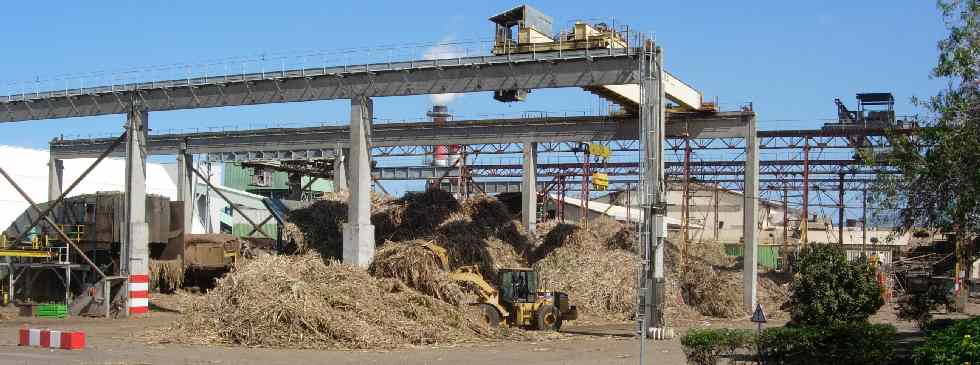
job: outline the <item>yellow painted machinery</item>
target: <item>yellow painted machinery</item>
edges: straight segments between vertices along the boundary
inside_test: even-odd
[[[500,291],[484,279],[476,266],[464,266],[450,272],[449,275],[452,280],[473,286],[479,298],[479,302],[474,304],[480,307],[486,323],[491,326],[498,326],[503,322],[511,326],[540,330],[560,330],[564,321],[578,319],[577,306],[571,305],[567,293],[539,289],[537,272],[529,268],[504,268],[499,270]],[[439,258],[444,269],[448,269],[448,259],[445,248],[430,243],[424,245]]]
[[[620,48],[625,48],[629,45],[623,34],[603,23],[595,24],[588,24],[580,21],[575,23],[571,31],[563,31],[557,34],[552,33],[552,18],[532,7],[523,5],[496,15],[489,20],[496,25],[495,41],[492,53],[496,55],[523,53],[563,51],[587,49]],[[514,36],[514,30],[516,26],[516,40]]]
[[[571,30],[561,30],[555,32],[552,18],[530,6],[522,5],[493,16],[489,20],[495,24],[494,44],[490,52],[495,55],[501,55],[612,49],[621,49],[640,46],[629,42],[637,42],[628,28],[617,29],[605,23],[588,24],[577,20]],[[674,108],[670,108],[670,112],[718,112],[717,103],[703,101],[703,93],[666,72],[663,85],[666,97],[678,105]],[[584,89],[618,105],[623,109],[618,112],[628,114],[637,114],[639,110],[640,87],[634,83],[623,85],[596,85],[584,87]],[[525,101],[530,90],[524,89],[495,90],[494,99],[503,102]]]

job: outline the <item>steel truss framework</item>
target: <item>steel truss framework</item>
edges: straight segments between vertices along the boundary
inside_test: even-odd
[[[636,71],[640,56],[635,49],[554,54],[461,58],[453,60],[416,61],[291,71],[156,82],[13,96],[0,101],[0,122],[124,113],[137,104],[149,111],[384,96],[569,87],[646,83],[651,80]],[[647,120],[586,117],[578,120],[537,117],[537,125],[519,121],[485,121],[434,128],[422,125],[377,125],[372,132],[370,154],[379,157],[416,156],[432,152],[424,146],[450,143],[469,145],[466,155],[519,153],[519,144],[537,142],[540,153],[569,152],[575,142],[604,141],[615,152],[636,152],[640,147],[638,128]],[[888,148],[891,137],[882,130],[851,128],[798,131],[765,131],[745,136],[748,117],[754,130],[754,112],[742,113],[720,113],[709,120],[702,115],[668,116],[663,151],[685,151],[685,161],[665,163],[665,175],[690,177],[681,183],[696,182],[741,188],[747,163],[733,160],[691,161],[691,151],[735,151],[734,160],[746,156],[740,150],[755,150],[745,140],[757,141],[759,150],[801,150],[806,153],[825,149]],[[148,154],[207,153],[211,161],[244,161],[258,159],[330,158],[337,149],[348,147],[346,127],[322,128],[304,140],[282,130],[265,130],[207,136],[168,135],[151,138],[145,146]],[[839,207],[845,207],[845,191],[877,172],[888,171],[884,166],[867,166],[856,160],[807,158],[761,161],[758,173],[767,179],[759,188],[761,198],[768,192],[800,189],[802,206],[810,205],[810,198],[826,193],[834,175],[838,176]],[[380,167],[374,171],[378,179],[434,179],[454,173],[426,166]],[[52,158],[78,158],[104,149],[98,140],[52,142]],[[623,178],[649,176],[649,155],[643,162],[613,162],[592,166],[592,170]],[[523,166],[481,164],[466,166],[464,176],[495,177],[521,177]],[[588,176],[577,164],[538,164],[536,176]],[[509,125],[511,134],[499,132]],[[660,111],[652,105],[647,105],[653,113]],[[811,174],[827,181],[811,180]],[[483,133],[474,133],[474,128],[482,128]]]
[[[491,194],[510,192],[515,193],[521,191],[521,180],[478,180],[471,183],[477,186],[479,191]],[[778,193],[785,191],[792,192],[794,197],[799,197],[798,192],[802,190],[802,180],[782,179],[760,179],[760,191]],[[809,184],[811,191],[819,191],[836,192],[839,188],[839,179],[810,179]],[[610,179],[607,192],[613,192],[636,188],[639,183],[639,179]],[[708,182],[696,182],[694,183],[711,185],[716,184],[721,189],[736,191],[742,191],[733,187],[742,187],[744,180],[738,179],[723,180],[719,179]],[[864,190],[867,184],[872,183],[874,179],[858,179],[848,178],[844,180],[845,190],[859,192]],[[566,180],[567,186],[565,190],[570,191],[581,191],[581,177],[568,177]],[[447,191],[456,192],[458,184],[448,182],[455,178],[455,176],[450,176],[441,184]],[[675,178],[669,181],[668,191],[681,191],[682,180]],[[544,179],[537,183],[540,191],[555,181],[552,179]],[[800,202],[792,202],[792,206],[799,206]],[[704,189],[693,189],[696,191]]]
[[[573,152],[582,141],[593,141],[607,146],[621,160],[634,160],[641,144],[635,138],[636,120],[628,117],[594,117],[500,119],[483,121],[462,121],[451,124],[443,130],[436,130],[428,123],[383,124],[376,126],[371,154],[375,158],[431,155],[433,147],[422,142],[460,143],[467,158],[477,164],[468,166],[468,175],[478,179],[517,177],[522,175],[522,165],[494,163],[479,159],[479,156],[522,154],[525,140],[537,142],[537,153],[542,156]],[[892,138],[915,138],[914,129],[887,130],[852,126],[838,126],[815,130],[774,130],[757,132],[758,149],[796,155],[797,159],[761,160],[759,174],[764,178],[759,197],[771,200],[782,200],[783,189],[793,192],[791,204],[805,206],[802,200],[812,198],[819,204],[826,194],[807,195],[803,191],[827,192],[840,189],[841,173],[845,179],[844,190],[852,193],[865,190],[874,174],[890,171],[886,165],[869,166],[852,157],[829,159],[820,157],[823,151],[882,150],[890,147]],[[208,159],[213,162],[333,158],[336,148],[346,146],[346,127],[308,128],[154,136],[150,138],[150,154],[170,154],[181,142],[192,152],[208,152]],[[743,116],[736,112],[719,116],[689,115],[669,115],[665,150],[677,154],[687,150],[723,153],[733,159],[686,161],[670,161],[665,163],[665,176],[676,177],[689,176],[695,181],[737,191],[743,190],[744,156],[745,140],[739,136],[738,124],[727,122]],[[426,165],[376,168],[375,177],[381,179],[424,179],[458,175],[458,171],[441,171]],[[54,141],[50,146],[55,156],[85,157],[104,148],[112,139],[92,140]],[[639,163],[618,161],[590,167],[593,172],[602,172],[614,177],[639,179]],[[564,164],[539,164],[539,176],[580,176],[581,164]],[[285,149],[280,146],[283,140],[309,144],[315,138],[324,148]],[[832,182],[819,179],[834,179],[839,182],[834,190]],[[493,140],[511,141],[499,144]]]
[[[692,180],[702,182],[725,181],[744,175],[744,161],[698,161],[690,163],[690,175],[697,177],[705,177]],[[843,173],[847,175],[872,175],[878,172],[889,173],[893,171],[885,167],[871,167],[864,165],[861,161],[849,160],[816,160],[810,162],[809,175],[837,175]],[[394,180],[398,176],[407,176],[415,174],[404,172],[431,170],[424,176],[437,176],[458,174],[459,167],[413,166],[400,166],[398,167],[375,167],[377,178],[384,180]],[[470,176],[499,178],[506,177],[519,177],[524,175],[523,166],[518,164],[498,164],[491,165],[474,164],[465,166]],[[794,160],[771,160],[769,161],[760,161],[760,176],[783,177],[794,175],[804,175],[801,166],[804,161]],[[569,176],[585,176],[581,163],[555,163],[553,164],[537,164],[537,175],[542,177],[562,175]],[[639,164],[635,162],[610,162],[602,164],[590,165],[590,171],[606,173],[611,176],[636,176],[639,172]],[[683,162],[665,162],[666,176],[683,176]]]

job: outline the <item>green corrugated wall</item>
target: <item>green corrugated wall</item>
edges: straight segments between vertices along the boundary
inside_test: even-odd
[[[263,187],[251,186],[251,177],[253,174],[253,168],[244,168],[233,163],[225,163],[223,174],[223,185],[230,188],[247,191],[278,190],[284,190],[288,189],[287,184],[288,174],[284,172],[273,172],[272,177],[272,184],[268,187]],[[320,178],[310,187],[313,191],[328,192],[333,192],[333,181]],[[303,177],[302,182],[304,186],[309,182],[310,177]]]
[[[774,269],[778,267],[780,257],[779,252],[780,246],[768,245],[759,245],[758,260],[759,264],[770,269]],[[728,256],[737,257],[741,257],[743,254],[743,245],[739,244],[725,244],[725,251]]]
[[[244,224],[234,224],[232,228],[232,234],[236,236],[243,237],[247,236],[252,230],[252,226],[246,223]],[[270,238],[276,239],[277,229],[277,224],[266,224],[262,226],[264,232],[270,235]],[[265,237],[260,233],[256,232],[252,237]]]

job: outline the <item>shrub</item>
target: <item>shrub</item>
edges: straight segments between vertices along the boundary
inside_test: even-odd
[[[942,330],[937,331],[928,336],[924,344],[916,348],[913,353],[914,364],[929,365],[963,364],[967,363],[974,364],[980,362],[980,317],[957,321],[952,325]]]
[[[945,286],[927,278],[923,278],[919,281],[924,282],[915,290],[909,290],[909,293],[899,298],[897,302],[898,306],[897,318],[905,320],[913,321],[920,330],[928,330],[932,317],[932,312],[941,306],[950,304]],[[912,288],[912,285],[908,285],[907,288]]]
[[[874,270],[864,262],[852,263],[847,261],[846,255],[842,249],[832,245],[811,245],[804,249],[798,261],[798,275],[794,277],[791,287],[792,293],[790,302],[793,321],[805,325],[821,325],[825,326],[842,323],[852,323],[864,321],[884,304],[880,286],[876,279]]]
[[[896,336],[896,329],[890,325],[861,323],[841,323],[829,326],[808,326],[771,328],[764,330],[757,343],[761,363],[773,365],[819,364],[849,365],[886,364],[893,358]]]
[[[754,349],[755,334],[751,330],[735,329],[690,329],[680,340],[689,364],[702,365],[716,365],[721,357],[732,357],[740,349]]]

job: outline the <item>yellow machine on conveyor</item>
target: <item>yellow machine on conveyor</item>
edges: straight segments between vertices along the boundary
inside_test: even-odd
[[[480,306],[486,322],[492,326],[498,326],[505,320],[508,325],[539,330],[560,330],[564,321],[577,319],[578,315],[576,306],[570,304],[567,294],[562,292],[541,290],[538,285],[538,274],[531,268],[504,268],[499,270],[500,291],[497,290],[483,278],[476,266],[464,266],[448,273],[451,279],[458,282],[471,284],[476,287],[480,302],[475,304]],[[448,257],[445,249],[432,243],[424,245],[438,257],[444,270],[449,271]]]

